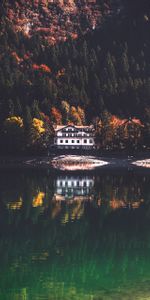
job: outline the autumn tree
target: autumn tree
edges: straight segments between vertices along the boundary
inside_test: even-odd
[[[69,118],[70,106],[68,102],[64,100],[64,101],[61,102],[62,113],[63,119],[63,124],[67,124],[69,120]]]
[[[85,123],[85,114],[84,109],[82,109],[79,105],[77,108],[77,113],[78,113],[81,120],[83,126]]]
[[[62,117],[61,113],[56,107],[52,107],[50,116],[51,118],[53,123],[59,125],[63,124],[62,123]]]
[[[70,111],[70,120],[71,120],[73,124],[78,125],[82,125],[82,121],[80,116],[77,110],[74,106],[71,106]]]

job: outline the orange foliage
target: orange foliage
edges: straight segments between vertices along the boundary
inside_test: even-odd
[[[16,52],[12,52],[11,54],[14,59],[15,57],[15,59],[18,64],[23,61],[22,60],[19,56],[18,56]]]
[[[40,70],[47,73],[51,73],[51,69],[46,65],[45,64],[41,64],[40,66]]]
[[[125,125],[132,124],[138,125],[138,126],[142,127],[144,126],[140,120],[141,119],[133,118],[131,120],[125,119],[121,119],[113,115],[111,119],[111,125],[115,128]]]
[[[144,126],[140,120],[135,118],[133,118],[132,121],[133,123],[142,127],[144,127]]]
[[[78,34],[76,33],[72,33],[71,36],[71,38],[75,40],[76,39],[78,38]]]
[[[132,209],[136,209],[140,207],[141,203],[143,203],[143,199],[140,199],[142,200],[132,202],[131,200],[131,202],[129,201],[121,200],[113,198],[110,202],[110,207],[114,210],[120,209],[128,207],[132,207]]]
[[[113,198],[110,202],[110,207],[114,210],[122,208],[125,208],[126,206],[126,205],[125,201]]]
[[[121,119],[115,116],[112,116],[111,120],[111,124],[114,128],[124,125],[124,123],[128,120],[124,119]]]
[[[35,64],[32,65],[33,70],[40,71],[46,73],[51,73],[51,70],[47,65],[43,64],[39,65]]]
[[[39,66],[37,64],[33,64],[32,66],[33,70],[39,70]]]
[[[52,107],[51,113],[54,120],[54,123],[58,125],[61,125],[62,123],[62,116],[60,112],[56,107]]]

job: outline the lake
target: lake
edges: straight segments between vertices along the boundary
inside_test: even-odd
[[[89,172],[66,172],[49,169],[42,170],[38,169],[8,169],[1,170],[0,179],[0,265],[1,269],[0,276],[0,300],[109,300],[150,299],[150,172],[138,169],[134,170],[118,169],[120,170],[99,169]]]

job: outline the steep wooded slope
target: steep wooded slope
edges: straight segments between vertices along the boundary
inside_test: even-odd
[[[112,11],[111,12],[111,7],[110,0],[100,1],[92,0],[86,1],[78,0],[74,1],[70,0],[65,1],[61,0],[53,0],[15,1],[3,1],[3,11],[8,21],[11,22],[13,30],[16,32],[23,32],[26,36],[30,37],[37,33],[45,37],[50,44],[53,44],[59,41],[66,41],[70,37],[76,39],[81,33],[84,34],[88,31],[95,28],[102,23],[105,16],[110,15]]]

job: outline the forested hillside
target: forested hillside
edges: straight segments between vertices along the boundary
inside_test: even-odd
[[[47,146],[53,134],[53,125],[71,123],[79,125],[93,123],[96,129],[98,142],[102,148],[125,148],[132,145],[136,148],[149,145],[150,119],[150,17],[149,1],[125,1],[124,0],[96,1],[69,1],[65,4],[61,2],[53,3],[55,1],[43,1],[44,7],[40,1],[16,1],[12,4],[8,1],[2,1],[1,8],[0,43],[0,107],[1,151],[8,149],[16,151],[39,151]],[[63,25],[59,22],[60,16],[64,18]],[[32,13],[36,14],[35,24]],[[47,30],[43,30],[43,26],[47,26]],[[67,19],[71,23],[65,23]],[[33,19],[32,23],[29,18]]]

